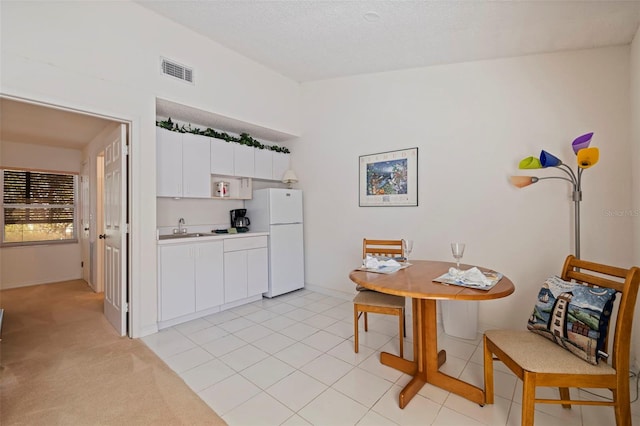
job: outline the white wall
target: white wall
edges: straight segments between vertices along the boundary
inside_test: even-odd
[[[75,243],[10,247],[0,247],[0,289],[5,289],[52,282],[56,282],[81,278],[82,272],[81,266],[80,243]],[[76,173],[80,172],[81,154],[79,150],[45,147],[8,141],[0,141],[0,168],[28,168],[51,171]]]
[[[638,167],[638,161],[640,158],[640,27],[634,38],[631,48],[630,71],[631,80],[630,84],[631,104],[631,153],[630,160],[633,161],[631,191],[633,196],[631,213],[630,217],[633,223],[630,232],[633,236],[634,245],[633,250],[633,264],[640,267],[640,167]],[[640,324],[635,323],[633,328],[635,339],[635,354],[640,354]],[[636,318],[640,318],[640,299],[636,304]],[[640,366],[637,355],[636,357],[636,366]]]
[[[353,291],[347,275],[359,259],[361,237],[410,237],[416,240],[415,257],[450,260],[448,242],[463,239],[469,244],[464,260],[504,271],[517,285],[516,293],[505,300],[481,303],[481,320],[489,324],[518,326],[526,321],[537,285],[548,275],[559,271],[564,257],[571,251],[572,214],[568,188],[561,182],[545,182],[519,191],[507,185],[507,175],[517,172],[517,161],[544,148],[571,162],[570,140],[583,133],[595,130],[594,145],[602,147],[601,163],[585,173],[582,256],[624,266],[632,263],[632,219],[605,216],[606,209],[626,209],[631,204],[630,175],[629,47],[612,48],[417,69],[304,84],[301,101],[297,84],[130,2],[0,2],[1,36],[0,86],[2,93],[108,115],[131,122],[133,335],[138,336],[155,331],[157,316],[156,286],[155,101],[157,97],[291,134],[305,133],[292,150],[292,160],[305,192],[306,281],[311,285],[346,292]],[[358,155],[420,146],[419,208],[360,208],[357,201]],[[197,69],[195,86],[161,76],[158,69],[161,55]]]
[[[575,137],[594,130],[593,146],[601,147],[601,162],[583,174],[584,200],[582,204],[582,258],[623,266],[632,264],[631,218],[607,217],[605,209],[630,209],[631,151],[629,141],[629,47],[610,48],[430,67],[303,84],[303,133],[291,157],[305,194],[305,234],[306,282],[310,285],[343,292],[354,292],[347,273],[360,262],[361,238],[410,238],[415,241],[413,258],[453,261],[449,242],[464,241],[468,246],[462,261],[493,268],[506,274],[516,285],[516,293],[505,299],[480,303],[480,321],[487,325],[524,327],[541,282],[548,276],[559,273],[566,256],[573,252],[573,213],[569,186],[561,181],[547,181],[519,190],[508,184],[509,174],[526,174],[517,169],[519,160],[545,148],[573,166],[575,161],[571,143]],[[358,156],[418,146],[419,150],[419,207],[358,207]],[[553,175],[553,171],[537,170],[539,176]]]
[[[0,36],[1,40],[0,85],[2,93],[111,116],[131,123],[131,188],[132,282],[133,336],[139,336],[156,331],[157,311],[156,283],[155,112],[156,97],[290,134],[298,134],[299,113],[298,84],[131,2],[37,2],[0,2]],[[192,85],[161,75],[159,70],[160,56],[171,58],[185,65],[194,67],[196,84]]]

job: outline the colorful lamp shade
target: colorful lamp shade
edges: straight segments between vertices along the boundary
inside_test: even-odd
[[[542,149],[540,156],[540,162],[543,168],[550,167],[556,167],[562,164],[562,161],[558,158],[551,154],[543,150]]]
[[[538,182],[539,179],[537,177],[529,176],[511,176],[510,178],[511,184],[519,188],[522,188],[532,184]]]
[[[589,168],[597,163],[599,159],[599,149],[596,147],[589,148],[585,148],[578,151],[577,156],[577,162],[579,167],[583,169]]]
[[[519,165],[519,169],[537,169],[542,168],[541,162],[538,158],[531,156],[520,161]]]
[[[574,210],[575,218],[574,222],[575,230],[574,234],[575,240],[575,256],[580,259],[580,202],[582,198],[581,181],[583,169],[589,168],[597,163],[599,159],[599,151],[597,147],[589,147],[593,133],[587,133],[576,138],[572,143],[572,150],[576,153],[578,169],[576,174],[571,167],[553,155],[545,151],[541,151],[540,158],[528,157],[519,162],[519,169],[533,169],[554,167],[565,175],[557,176],[547,176],[538,178],[533,176],[511,176],[510,179],[511,184],[518,188],[523,188],[544,179],[554,179],[563,180],[571,183],[573,190],[572,199],[574,203]]]
[[[575,154],[577,155],[579,151],[585,148],[589,147],[589,145],[593,135],[593,132],[578,136],[572,143],[572,147]]]

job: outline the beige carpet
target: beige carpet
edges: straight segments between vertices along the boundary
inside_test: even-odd
[[[224,421],[214,412],[169,368],[141,341],[117,336],[102,314],[103,298],[92,291],[83,280],[65,282],[0,291],[0,307],[5,309],[2,338],[0,345],[0,420],[1,426],[16,425],[209,425],[225,425]]]

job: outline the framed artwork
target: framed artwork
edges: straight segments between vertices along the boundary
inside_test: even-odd
[[[407,149],[360,156],[359,161],[359,206],[363,207],[374,206],[418,206],[418,147]]]

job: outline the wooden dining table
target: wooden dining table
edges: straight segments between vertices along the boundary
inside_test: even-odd
[[[354,270],[348,275],[352,281],[369,290],[412,298],[413,332],[413,361],[383,351],[380,356],[381,363],[413,376],[412,380],[402,390],[399,397],[399,407],[403,409],[427,382],[482,405],[485,400],[483,389],[439,371],[440,366],[446,362],[446,350],[438,350],[436,304],[437,300],[477,301],[497,299],[510,295],[515,289],[511,280],[505,276],[493,287],[488,290],[474,289],[456,285],[445,284],[432,281],[446,273],[456,263],[422,260],[411,260],[410,266],[390,274]],[[461,265],[467,270],[473,265]],[[485,268],[477,267],[484,272],[489,270]]]

